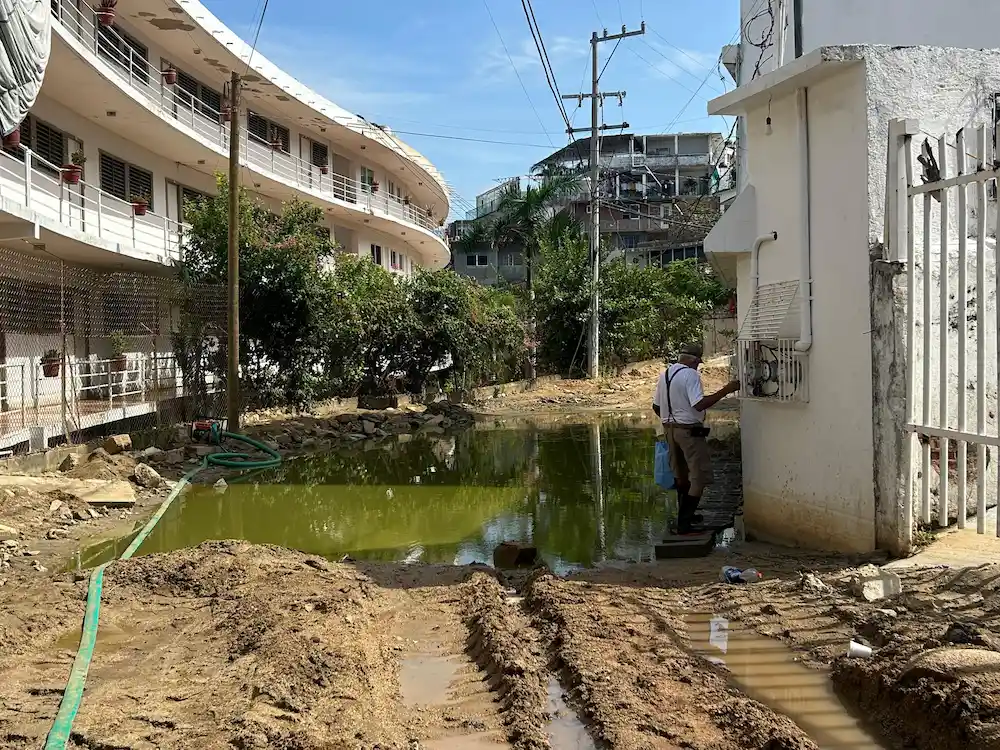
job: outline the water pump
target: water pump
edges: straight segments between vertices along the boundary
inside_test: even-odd
[[[195,418],[191,425],[190,436],[192,441],[213,444],[221,444],[222,435],[226,427],[226,420],[209,417],[200,416]]]

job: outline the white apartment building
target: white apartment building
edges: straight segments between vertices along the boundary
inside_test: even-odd
[[[737,353],[741,379],[744,508],[747,530],[759,538],[831,550],[865,552],[879,548],[903,555],[912,548],[916,521],[963,525],[975,509],[979,524],[996,500],[997,396],[995,130],[1000,92],[1000,51],[994,30],[1000,23],[1000,5],[990,0],[957,0],[945,5],[925,0],[742,0],[741,45],[723,52],[739,87],[708,103],[708,114],[740,117],[740,193],[704,242],[707,258],[737,290],[739,326]],[[922,171],[921,148],[930,148],[941,170]]]
[[[52,50],[40,96],[20,129],[20,145],[6,141],[0,156],[0,271],[11,291],[0,292],[0,305],[14,305],[0,317],[11,322],[0,335],[0,450],[26,442],[36,446],[72,430],[123,419],[156,407],[148,401],[150,372],[160,381],[170,369],[169,309],[116,325],[111,314],[70,310],[90,293],[71,286],[68,277],[93,279],[90,289],[115,287],[117,277],[142,286],[136,279],[166,277],[184,247],[184,199],[215,191],[215,173],[227,171],[231,114],[223,96],[233,69],[244,75],[239,119],[242,184],[273,210],[295,196],[323,207],[331,234],[344,251],[366,257],[404,276],[417,267],[441,268],[450,260],[442,225],[449,212],[449,194],[443,178],[428,160],[393,136],[390,130],[349,113],[281,71],[213,16],[198,0],[129,0],[115,4],[94,0],[52,0]],[[68,373],[47,376],[40,356],[65,340]],[[120,331],[129,339],[128,365],[112,364],[110,335]],[[33,301],[41,300],[59,325],[23,322]]]

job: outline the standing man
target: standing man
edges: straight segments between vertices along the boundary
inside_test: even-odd
[[[705,396],[701,378],[698,369],[702,362],[703,349],[700,345],[684,345],[680,350],[677,363],[670,365],[659,377],[653,400],[653,410],[662,421],[669,450],[670,465],[675,477],[675,488],[678,494],[678,534],[691,534],[693,525],[701,522],[702,518],[696,511],[706,486],[713,482],[713,468],[707,439],[710,429],[704,426],[705,412],[726,396],[739,391],[741,382],[734,380],[715,393]]]

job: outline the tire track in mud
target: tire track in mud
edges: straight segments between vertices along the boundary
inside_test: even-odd
[[[702,748],[718,750],[817,750],[816,744],[788,718],[779,715],[730,686],[723,672],[688,651],[677,632],[674,615],[653,605],[637,590],[633,592],[543,575],[532,580],[526,592],[526,601],[538,619],[548,624],[550,646],[570,688],[570,696],[600,744],[615,750]]]

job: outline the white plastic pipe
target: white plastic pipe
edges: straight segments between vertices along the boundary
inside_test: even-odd
[[[807,89],[799,88],[796,93],[796,100],[798,120],[798,134],[800,157],[800,193],[803,203],[801,228],[802,236],[799,244],[800,258],[799,306],[800,310],[800,337],[795,344],[795,351],[806,352],[810,350],[813,342],[812,317],[811,241],[811,227],[810,214],[811,208],[808,110]]]
[[[751,270],[752,284],[751,305],[755,299],[759,284],[759,255],[762,245],[771,241],[776,241],[778,237],[777,231],[764,235],[760,236],[755,240],[751,249]]]

